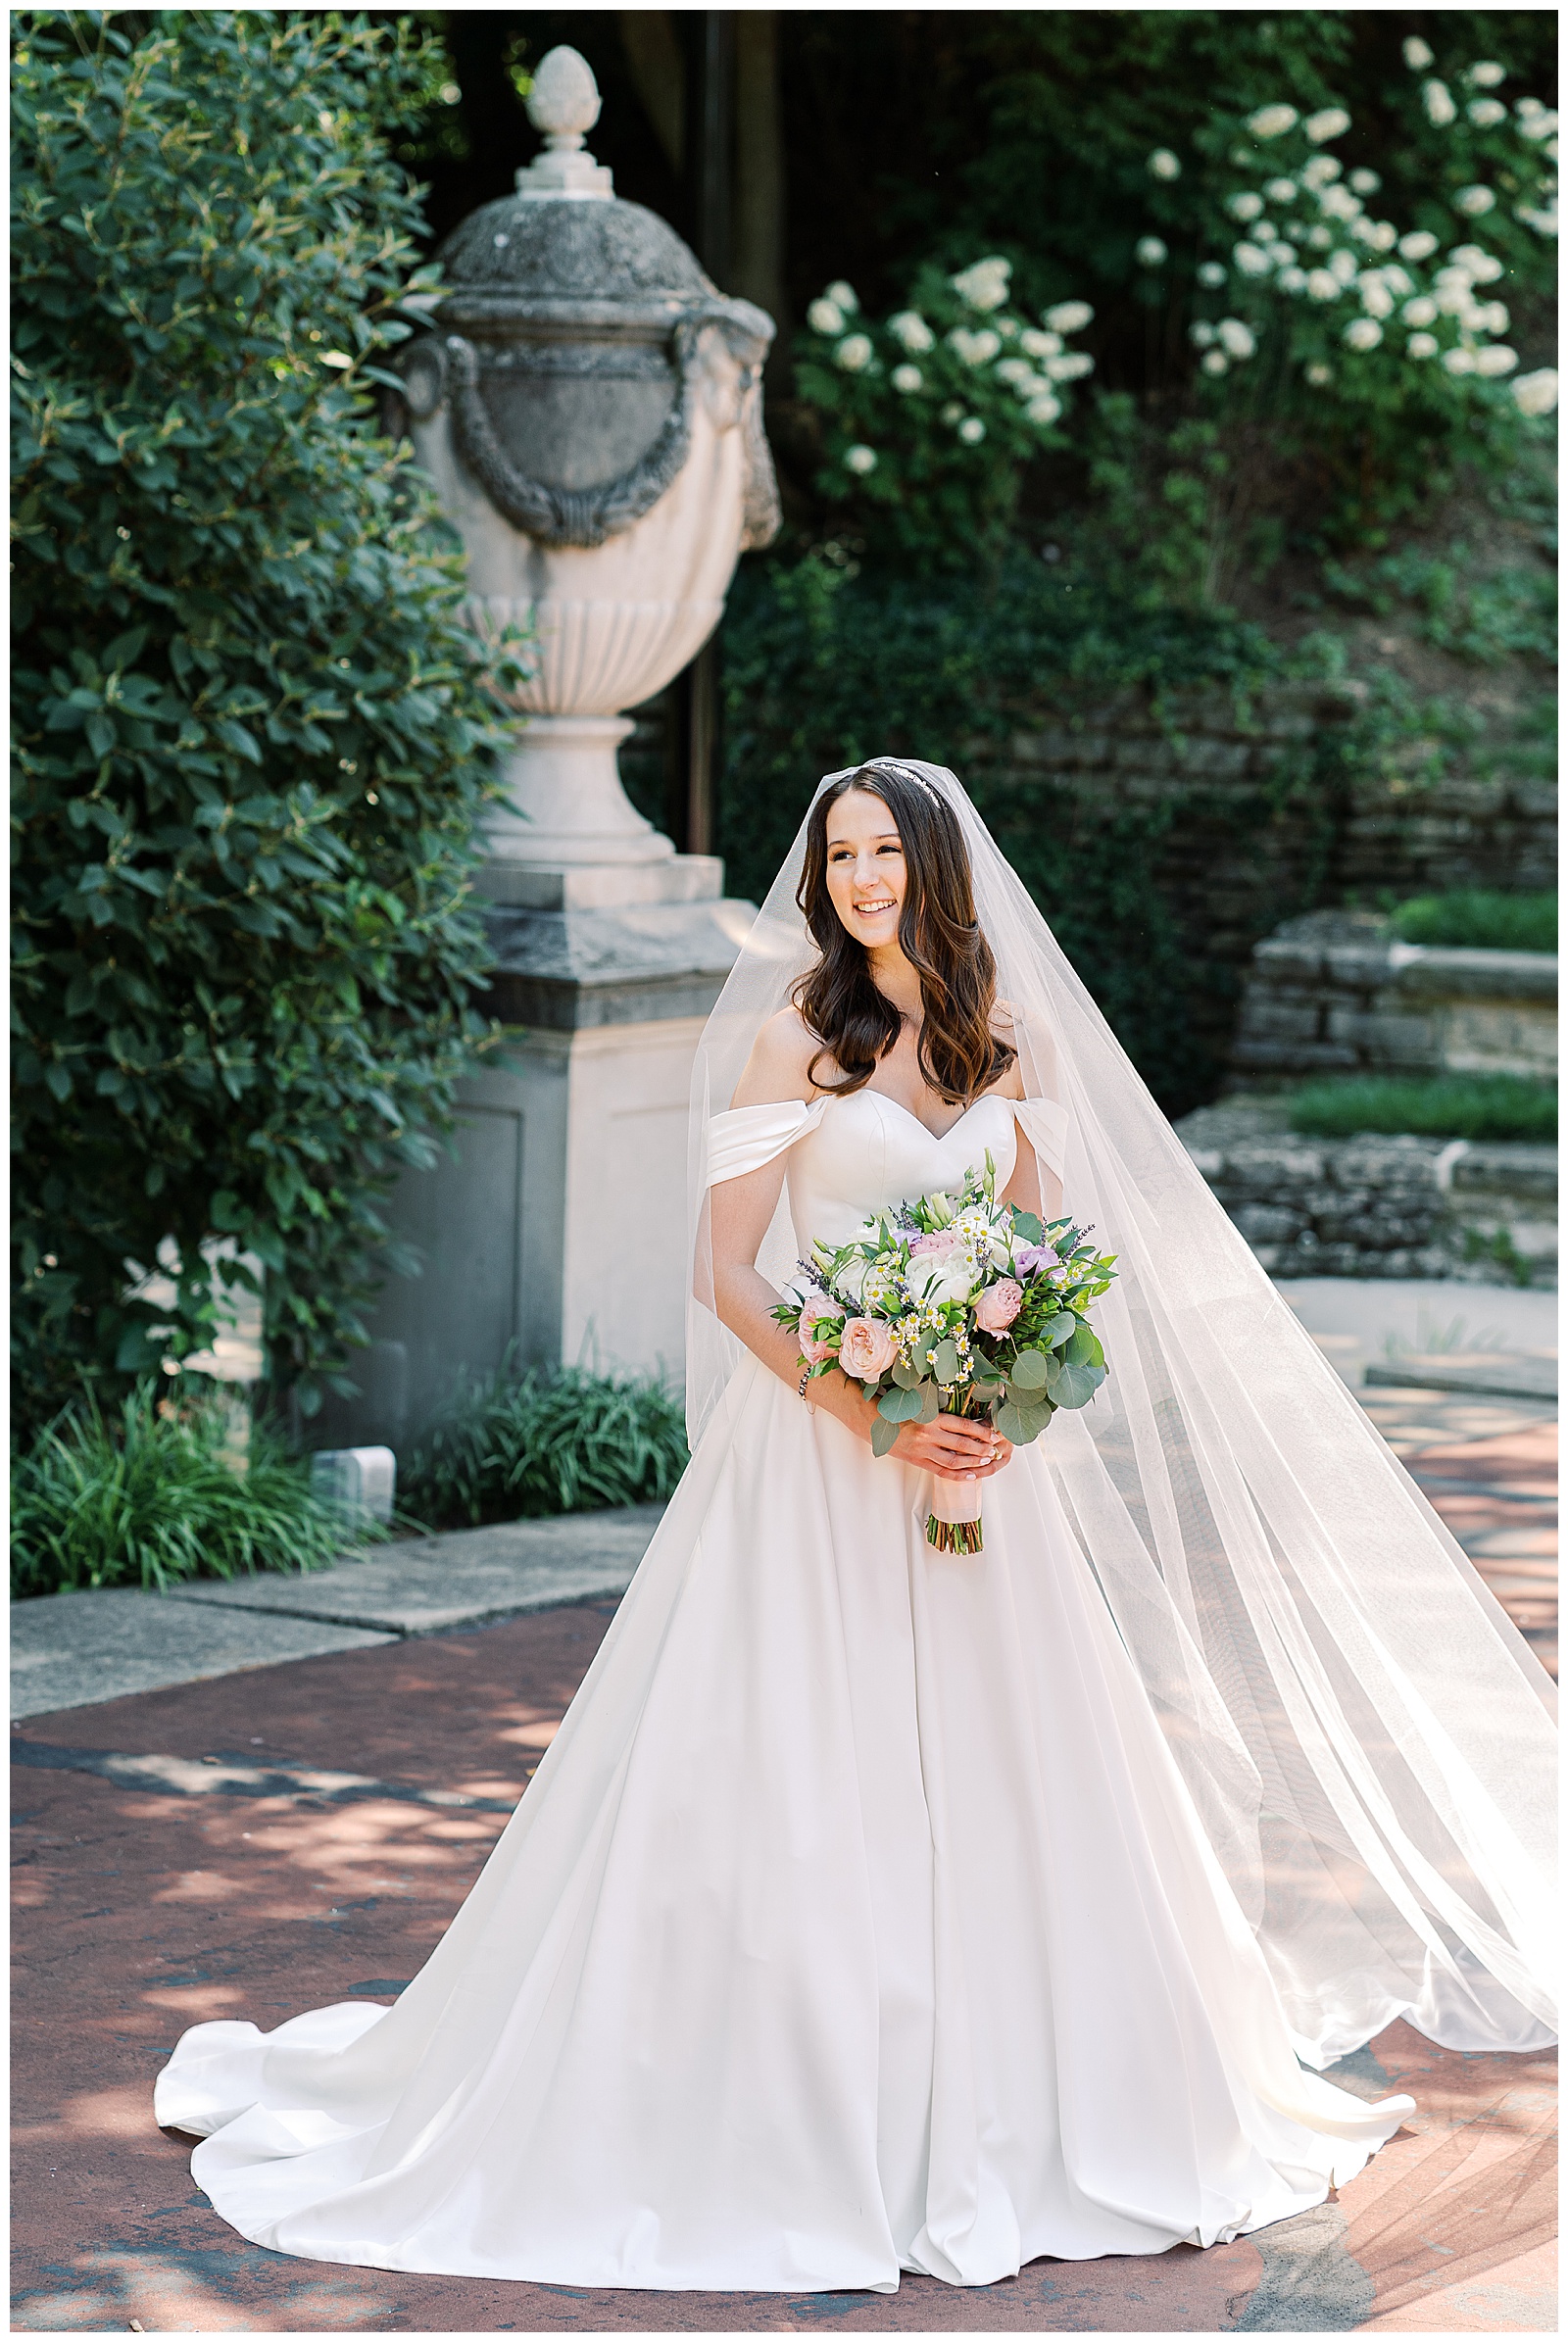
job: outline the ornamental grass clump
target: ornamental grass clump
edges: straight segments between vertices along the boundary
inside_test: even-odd
[[[219,1239],[243,1283],[263,1263],[269,1369],[310,1414],[364,1336],[362,1312],[386,1266],[381,1205],[403,1166],[432,1160],[462,1075],[493,1034],[472,1004],[488,968],[482,927],[466,901],[501,726],[489,687],[515,673],[509,652],[485,653],[464,622],[465,564],[408,453],[380,435],[375,404],[388,352],[413,329],[405,296],[430,287],[417,191],[387,150],[388,133],[423,105],[440,63],[415,21],[196,10],[13,14],[13,481],[15,1406],[35,1429],[91,1376],[105,1396],[211,1340]],[[168,1304],[136,1293],[171,1246],[179,1266]]]
[[[1558,947],[1558,908],[1556,895],[1545,893],[1512,895],[1477,890],[1464,890],[1407,900],[1393,912],[1391,922],[1396,935],[1404,942],[1420,946],[1484,949],[1554,954]]]
[[[250,1432],[248,1458],[235,1455],[229,1410],[216,1397],[174,1401],[160,1383],[148,1379],[107,1416],[89,1392],[12,1458],[11,1587],[13,1598],[115,1586],[159,1590],[202,1577],[227,1579],[257,1571],[304,1572],[327,1566],[349,1545],[384,1537],[379,1524],[318,1501],[312,1495],[309,1463],[291,1459],[260,1426]]]
[[[531,1370],[518,1374],[506,1365],[493,1376],[463,1381],[404,1474],[401,1509],[407,1518],[431,1528],[470,1525],[662,1500],[671,1494],[689,1458],[680,1396],[659,1378],[601,1376],[573,1366]]]
[[[1290,1127],[1303,1135],[1339,1139],[1363,1134],[1411,1135],[1453,1140],[1548,1143],[1555,1140],[1558,1110],[1556,1086],[1512,1075],[1448,1074],[1427,1078],[1346,1078],[1305,1084],[1291,1097]]]

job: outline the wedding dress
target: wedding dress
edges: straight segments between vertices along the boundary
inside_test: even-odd
[[[1529,2047],[1544,2039],[1533,1818],[1540,1803],[1537,1688],[1427,1513],[1316,1354],[1292,1349],[1336,1484],[1311,1493],[1312,1539],[1293,1528],[1298,1400],[1276,1421],[1273,1320],[1255,1306],[1245,1411],[1232,1403],[1223,1348],[1202,1354],[1212,1386],[1175,1406],[1157,1387],[1191,1298],[1158,1286],[1140,1212],[1180,1235],[1167,1191],[1120,1187],[1131,1149],[1104,1144],[1110,1074],[1086,1088],[1087,1025],[1000,951],[1032,1097],[979,1099],[941,1138],[886,1095],[727,1107],[759,1017],[801,962],[784,872],[698,1057],[692,1461],[540,1770],[441,1945],[389,2010],[357,2001],[309,2012],[265,2035],[241,2021],[192,2027],[158,2080],[157,2120],[201,2136],[191,2171],[220,2215],[252,2242],[320,2261],[597,2287],[894,2290],[902,2269],[981,2285],[1043,2254],[1073,2260],[1229,2239],[1320,2202],[1394,2132],[1411,2101],[1360,2102],[1312,2072],[1400,2013],[1461,2046]],[[1125,1264],[1103,1318],[1111,1383],[984,1485],[984,1552],[941,1555],[924,1541],[930,1478],[872,1450],[747,1354],[728,1354],[702,1298],[708,1187],[784,1156],[786,1184],[763,1270],[902,1198],[954,1185],[990,1151],[1002,1185],[1027,1143]],[[1330,1539],[1348,1489],[1366,1583],[1346,1587]],[[994,890],[980,902],[988,935],[1005,937],[1007,907]],[[1419,1657],[1431,1613],[1446,1640],[1441,1666]]]

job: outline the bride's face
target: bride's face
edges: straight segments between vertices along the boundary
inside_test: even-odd
[[[891,810],[879,797],[853,789],[839,798],[828,812],[826,827],[826,881],[830,900],[845,928],[871,951],[896,944],[907,878],[902,843]]]

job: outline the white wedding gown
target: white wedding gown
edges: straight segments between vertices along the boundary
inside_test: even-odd
[[[220,2215],[248,2239],[296,2256],[407,2270],[636,2288],[896,2289],[901,2269],[982,2285],[1044,2254],[1072,2260],[1226,2240],[1317,2204],[1392,2134],[1411,2101],[1367,2105],[1298,2067],[1273,1983],[1054,1491],[1047,1436],[984,1488],[984,1553],[939,1556],[922,1537],[930,1481],[870,1449],[753,1360],[737,1372],[542,1767],[441,1945],[392,2008],[339,2003],[261,2033],[247,2022],[203,2024],[184,2034],[157,2086],[158,2121],[202,2135],[191,2170]],[[1017,1146],[1012,1104],[982,1099],[941,1140],[889,1098],[867,1092],[828,1104],[751,1107],[715,1117],[713,1176],[749,1169],[784,1149],[797,1237],[834,1237],[879,1205],[953,1183],[990,1147],[1004,1181]],[[1046,1157],[1059,1160],[1059,1109],[1016,1108]]]

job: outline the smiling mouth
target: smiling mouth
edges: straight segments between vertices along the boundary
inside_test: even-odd
[[[857,915],[874,915],[893,910],[897,906],[891,899],[881,901],[857,904],[853,906]]]

